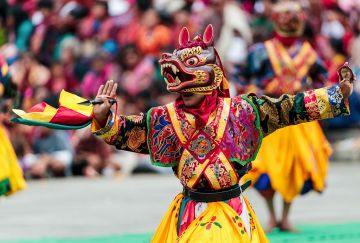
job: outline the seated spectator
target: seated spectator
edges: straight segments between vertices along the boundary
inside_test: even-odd
[[[97,93],[97,87],[105,82],[110,79],[117,80],[118,68],[114,63],[108,61],[108,57],[107,57],[105,52],[101,51],[94,54],[91,60],[91,68],[86,74],[83,80],[82,87],[83,96],[88,98],[95,97]]]
[[[171,35],[172,39],[171,41],[171,45],[175,47],[178,45],[178,40],[177,36],[180,31],[181,31],[182,27],[186,26],[189,30],[190,36],[196,35],[196,29],[195,27],[197,23],[196,19],[192,18],[191,11],[190,7],[184,4],[186,3],[184,1],[183,4],[176,7],[178,7],[177,9],[167,10],[169,11],[173,11],[172,14],[172,20],[173,22],[171,30],[172,34]]]
[[[141,52],[145,54],[150,54],[158,57],[160,51],[168,47],[171,42],[171,32],[169,28],[161,24],[159,15],[156,10],[151,8],[144,12],[142,18],[141,22],[142,24],[139,30],[138,34],[137,45]]]
[[[14,43],[16,47],[20,52],[24,52],[28,50],[32,32],[33,30],[33,26],[27,14],[19,5],[16,5],[8,8],[6,21],[6,25],[8,33],[8,43]]]
[[[38,7],[38,11],[33,15],[32,19],[35,27],[30,43],[30,49],[32,53],[36,56],[38,60],[44,64],[50,64],[52,60],[54,52],[55,47],[59,37],[59,31],[57,27],[57,23],[58,17],[54,11],[54,1],[50,0],[39,0],[37,3]]]
[[[78,141],[76,141],[74,162],[72,168],[73,175],[83,175],[87,177],[95,177],[101,174],[111,175],[120,170],[120,166],[118,161],[118,157],[114,156],[114,150],[109,146],[102,140],[92,135],[89,128],[85,128],[76,132],[75,136],[76,136]]]
[[[55,94],[59,94],[63,89],[68,90],[75,90],[75,88],[77,84],[77,82],[75,78],[70,71],[66,69],[61,63],[57,62],[53,63],[50,70],[51,70],[51,78],[49,82],[48,82],[51,93]]]
[[[83,20],[80,27],[80,37],[87,39],[90,38],[95,38],[99,42],[103,42],[111,38],[111,31],[113,27],[112,21],[108,13],[108,5],[107,1],[96,0],[90,11],[90,15]]]
[[[10,66],[10,72],[13,80],[19,88],[20,93],[23,99],[22,106],[25,110],[31,107],[32,103],[31,102],[31,98],[33,94],[34,87],[39,86],[43,86],[47,84],[51,76],[51,74],[48,68],[37,61],[37,60],[31,53],[25,53],[20,56],[19,60],[14,63],[14,64]]]
[[[143,57],[138,51],[134,45],[128,45],[122,49],[120,56],[120,63],[122,70],[121,74],[119,78],[119,83],[120,89],[124,91],[128,95],[132,96],[136,96],[140,93],[148,89],[152,83],[155,69],[154,64],[154,59],[148,56]]]
[[[81,42],[76,38],[69,37],[64,39],[63,41],[59,43],[59,62],[63,68],[64,74],[70,85],[67,85],[66,90],[78,91],[80,82],[84,77],[89,68],[89,65],[86,59],[81,57]]]
[[[43,127],[39,127],[35,129],[33,144],[32,147],[33,153],[26,154],[23,160],[25,168],[25,172],[29,177],[36,178],[44,178],[50,176],[65,176],[69,174],[71,163],[72,163],[73,155],[71,146],[68,141],[68,135],[65,131],[59,130],[54,130],[47,128]]]
[[[137,38],[139,29],[141,24],[140,23],[139,19],[140,17],[137,11],[136,4],[131,4],[133,5],[130,5],[126,12],[125,12],[119,16],[115,17],[116,25],[118,29],[117,33],[116,34],[116,39],[118,43],[120,46],[124,46],[128,44],[132,44],[136,43]]]

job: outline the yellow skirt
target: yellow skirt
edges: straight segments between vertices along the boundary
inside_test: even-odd
[[[262,174],[267,174],[270,180],[271,186],[276,192],[280,193],[285,201],[290,202],[301,192],[305,182],[310,179],[312,183],[312,186],[315,191],[321,191],[324,189],[328,166],[328,163],[332,150],[318,122],[309,122],[281,129],[270,135],[264,139],[257,157],[252,163],[253,168],[248,174],[243,177],[243,181],[251,180],[254,185]]]
[[[177,234],[177,225],[181,202],[184,194],[180,193],[176,197],[168,209],[166,214],[162,220],[151,241],[154,243],[192,243],[229,242],[254,243],[265,243],[269,242],[254,212],[246,198],[244,197],[245,204],[250,220],[250,237],[246,230],[245,225],[238,213],[230,206],[224,202],[215,202],[207,203],[207,208],[197,217],[195,219],[179,237]]]
[[[2,194],[9,195],[26,187],[26,183],[23,177],[22,169],[20,167],[17,160],[15,153],[11,144],[4,128],[1,124],[0,127],[0,184],[0,195]]]

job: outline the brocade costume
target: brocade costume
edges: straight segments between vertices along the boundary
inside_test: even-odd
[[[282,95],[277,99],[251,94],[230,98],[227,81],[225,77],[221,62],[213,44],[213,29],[210,24],[205,31],[203,37],[197,36],[190,41],[188,29],[183,28],[179,36],[179,48],[172,53],[164,53],[159,61],[168,91],[182,94],[174,103],[152,108],[146,114],[123,116],[110,112],[105,125],[101,128],[94,118],[93,103],[102,101],[89,101],[64,91],[60,95],[60,105],[57,110],[45,103],[38,104],[26,112],[19,110],[13,110],[19,117],[12,120],[23,124],[62,129],[79,129],[92,122],[92,133],[119,149],[140,153],[149,154],[152,162],[155,166],[172,167],[175,175],[183,186],[183,191],[176,196],[151,240],[157,243],[220,242],[264,243],[268,241],[250,204],[242,193],[248,183],[240,187],[239,182],[251,168],[252,162],[256,157],[263,138],[281,128],[292,125],[349,114],[348,107],[338,86],[316,89],[291,95]],[[203,101],[195,102],[200,104],[189,105],[193,99],[200,97]],[[193,96],[198,93],[204,96]],[[296,138],[297,134],[289,134]]]
[[[256,189],[262,192],[273,190],[279,193],[286,202],[292,202],[295,197],[313,190],[320,192],[324,190],[329,160],[332,150],[318,122],[312,122],[296,126],[292,126],[278,131],[264,140],[263,145],[259,152],[257,159],[253,163],[253,168],[244,180],[252,180]],[[277,97],[283,93],[295,94],[295,93],[325,86],[327,82],[327,72],[322,61],[308,41],[301,41],[299,37],[284,37],[277,33],[275,37],[263,43],[256,44],[250,49],[245,76],[255,84],[261,93],[273,97]]]
[[[348,114],[349,110],[338,86],[312,90],[294,95],[283,95],[277,99],[252,94],[228,98],[227,80],[223,76],[221,63],[212,44],[212,26],[205,30],[203,38],[198,36],[190,42],[187,30],[183,29],[179,37],[180,47],[171,54],[164,54],[160,62],[164,76],[168,85],[168,90],[174,92],[191,92],[209,95],[215,95],[215,108],[210,110],[204,125],[198,126],[199,115],[186,112],[179,99],[175,102],[164,106],[154,107],[145,114],[129,116],[119,116],[113,113],[109,115],[106,125],[100,127],[94,119],[92,126],[93,133],[119,149],[140,153],[149,154],[152,162],[155,166],[171,167],[184,188],[174,199],[153,237],[151,242],[244,242],[263,243],[268,241],[251,206],[243,194],[223,200],[208,201],[196,200],[192,195],[198,191],[211,197],[212,193],[223,192],[237,186],[240,180],[251,168],[251,163],[255,159],[263,138],[283,127],[310,121],[325,119]]]

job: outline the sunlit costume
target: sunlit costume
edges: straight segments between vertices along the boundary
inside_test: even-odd
[[[6,129],[0,121],[0,196],[5,195],[9,195],[14,193],[26,187],[26,183],[23,177],[22,169],[18,163],[17,157],[11,144],[7,133]],[[12,83],[7,64],[0,55],[0,107],[2,107],[4,102],[8,99],[13,97],[17,88]]]
[[[190,41],[188,29],[183,28],[179,37],[180,47],[171,54],[163,54],[159,63],[169,92],[205,94],[205,98],[198,107],[186,107],[180,96],[175,102],[164,106],[154,107],[145,114],[125,116],[110,112],[105,126],[101,127],[93,119],[92,128],[93,133],[119,149],[149,154],[153,165],[171,167],[184,188],[174,199],[153,237],[151,242],[268,242],[255,214],[242,192],[245,188],[247,183],[240,188],[239,180],[251,167],[251,161],[255,158],[263,137],[282,127],[303,122],[348,114],[349,112],[338,86],[313,90],[295,95],[284,95],[279,99],[272,99],[268,97],[258,97],[253,94],[229,98],[229,91],[220,60],[213,45],[213,27],[208,25],[202,37],[198,36]],[[26,114],[20,114],[24,118]]]
[[[331,154],[331,148],[318,122],[313,122],[289,127],[280,130],[265,139],[257,157],[253,164],[253,168],[245,179],[251,179],[257,189],[267,197],[272,196],[271,190],[278,192],[286,202],[291,203],[296,196],[314,190],[320,192],[324,190],[328,166],[328,161]],[[247,75],[254,80],[258,88],[266,95],[277,97],[284,93],[294,94],[298,92],[325,86],[327,81],[327,72],[317,54],[308,41],[301,41],[304,23],[300,4],[293,2],[281,2],[275,6],[273,19],[276,33],[274,38],[254,46],[249,53]],[[283,24],[292,24],[296,27],[290,25],[289,29],[284,29]],[[315,97],[309,97],[306,99],[315,99]],[[315,108],[308,107],[316,112]]]

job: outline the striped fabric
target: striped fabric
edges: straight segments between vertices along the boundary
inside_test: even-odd
[[[93,116],[93,105],[82,105],[78,103],[82,102],[87,100],[66,91],[62,90],[60,94],[59,103],[59,108],[57,109],[43,102],[34,106],[27,112],[23,111],[24,110],[13,109],[13,112],[19,117],[12,119],[13,122],[33,126],[43,126],[56,129],[62,129],[66,130],[73,129],[79,129],[88,125],[91,123]]]

